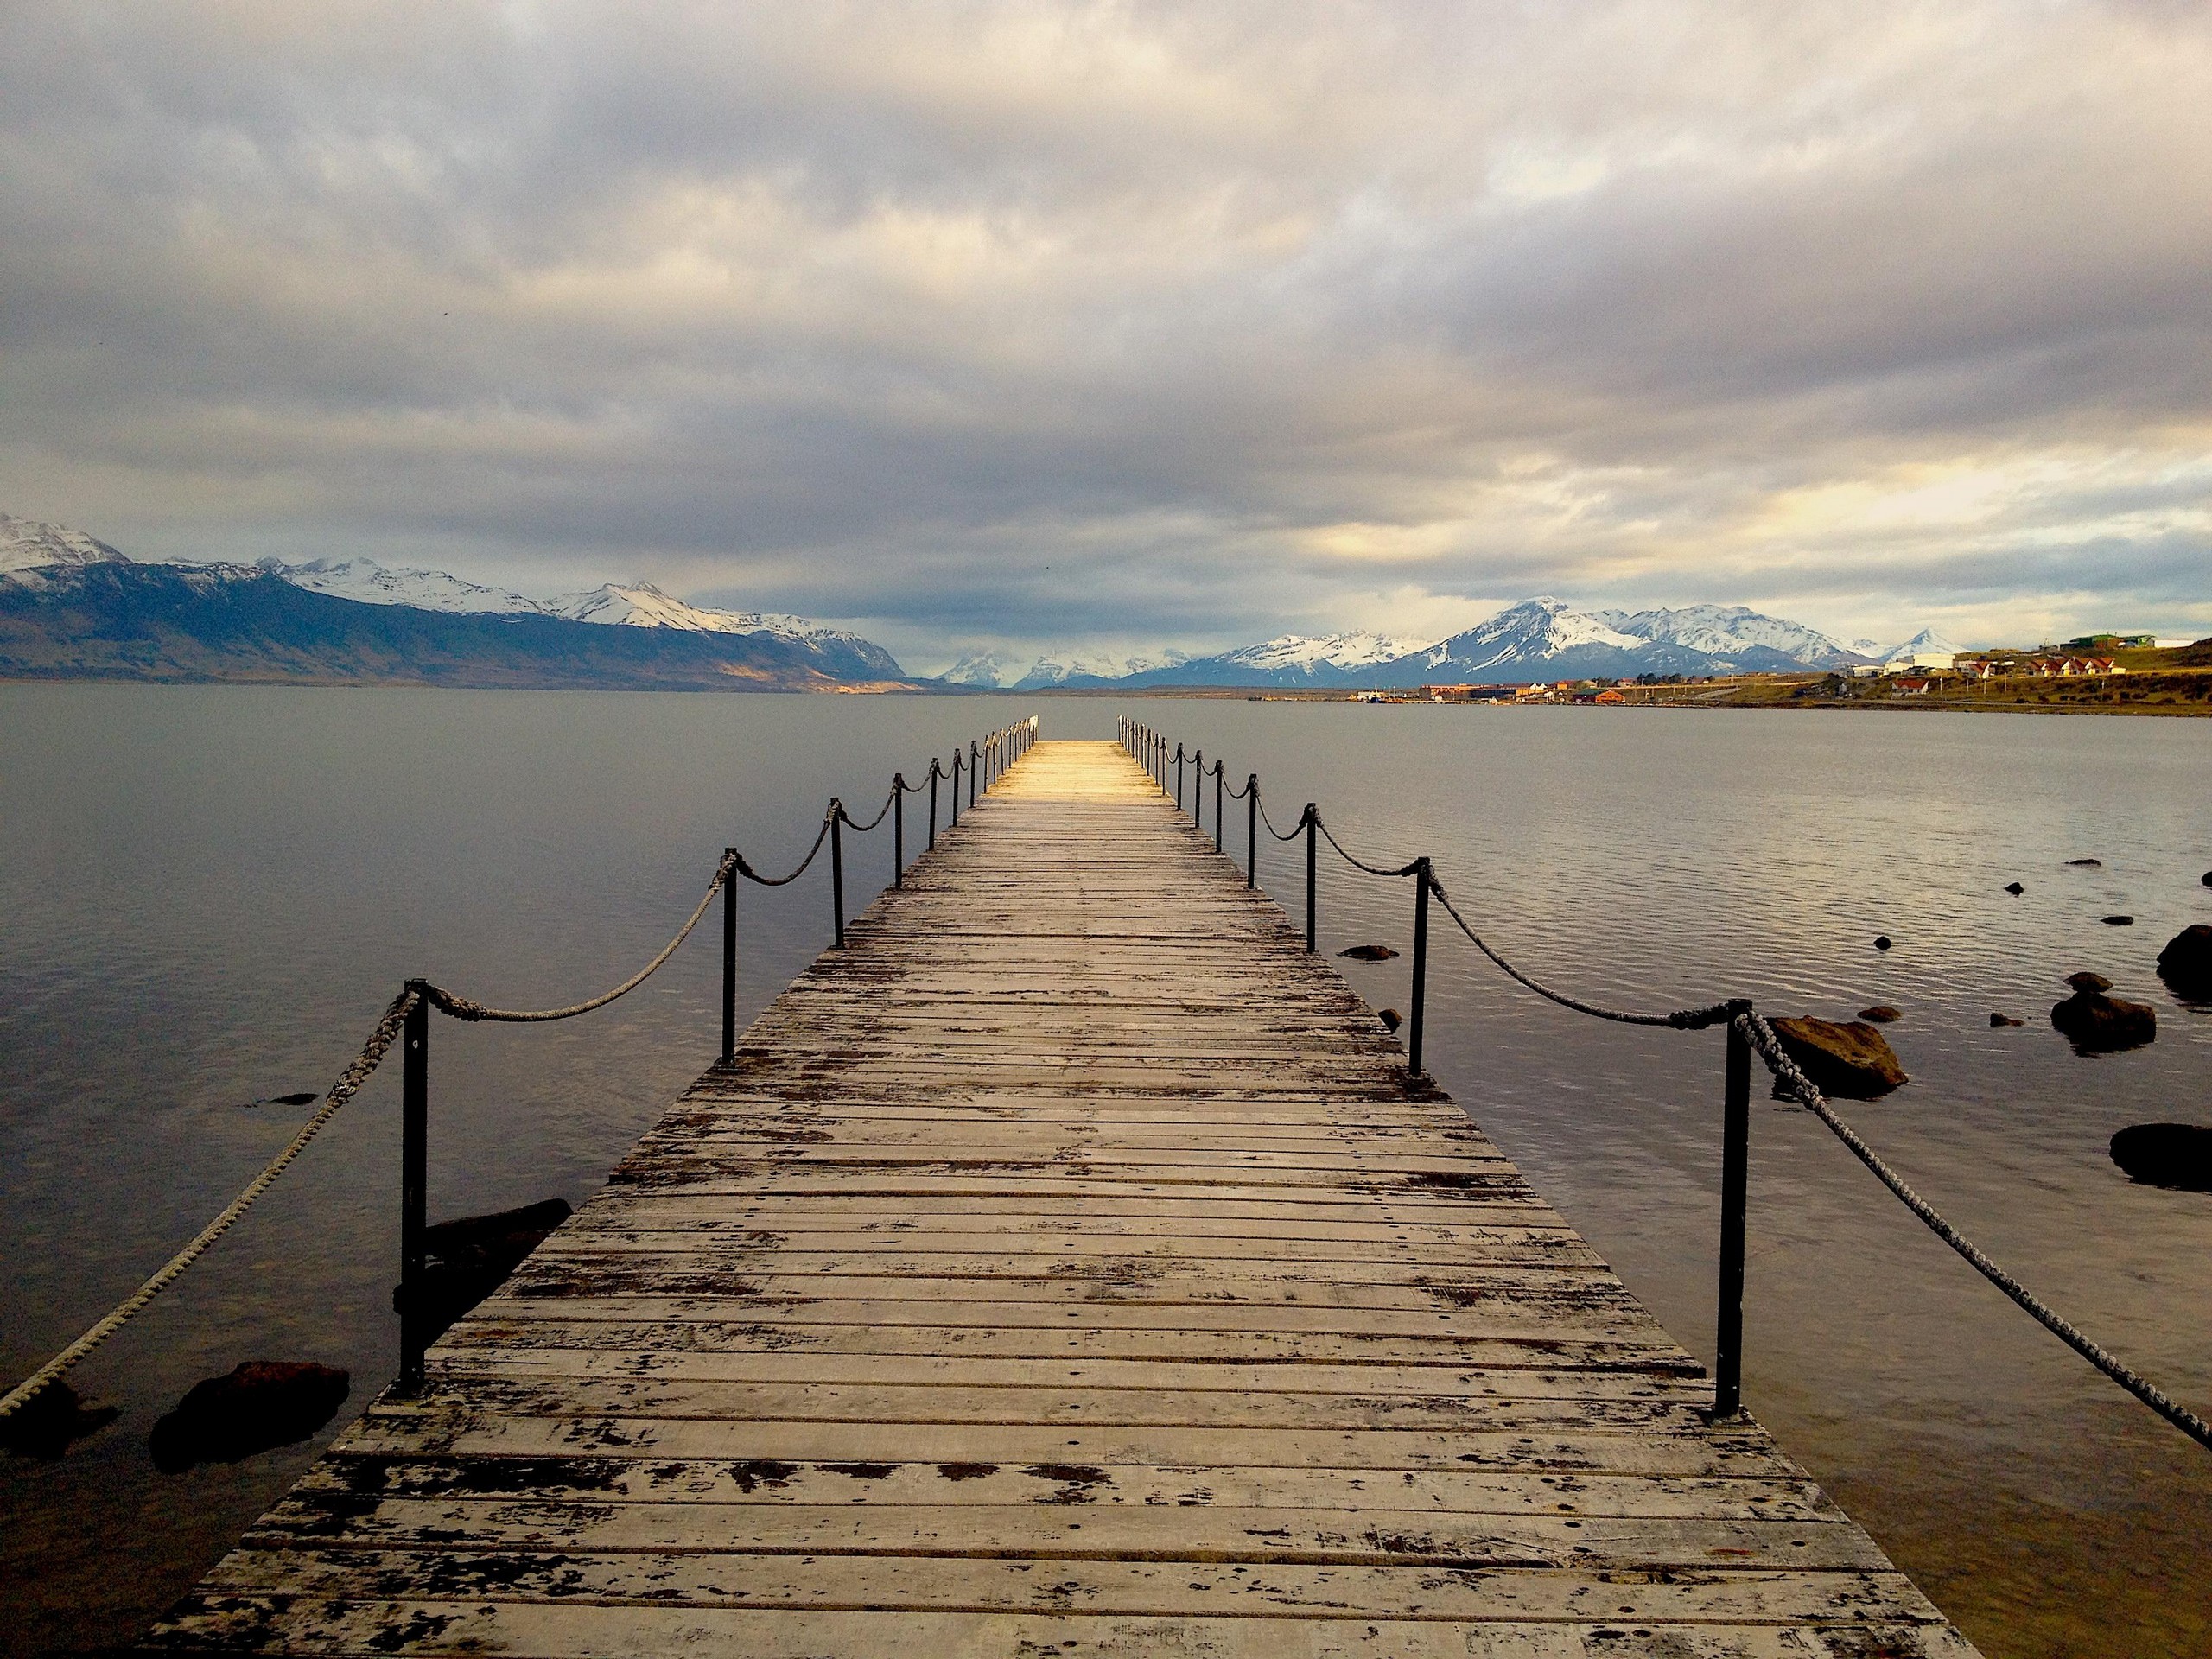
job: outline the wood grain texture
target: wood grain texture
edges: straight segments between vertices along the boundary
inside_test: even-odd
[[[1403,1052],[1343,980],[1113,744],[1040,743],[785,992],[510,1281],[434,1347],[420,1395],[381,1397],[147,1640],[150,1649],[319,1654],[922,1656],[1972,1656],[1973,1649],[1754,1421],[1712,1425],[1704,1373],[1445,1095],[1405,1076]]]

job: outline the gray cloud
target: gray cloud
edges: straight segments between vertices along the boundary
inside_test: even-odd
[[[2143,3],[1600,4],[1570,10],[1371,4],[718,6],[79,3],[0,16],[0,507],[73,523],[146,553],[369,552],[542,588],[634,572],[685,593],[861,621],[897,645],[1122,639],[1205,645],[1326,622],[1440,632],[1534,588],[1632,601],[1740,598],[1866,632],[1931,616],[1972,632],[2109,620],[2212,632],[2212,28],[2199,8]]]

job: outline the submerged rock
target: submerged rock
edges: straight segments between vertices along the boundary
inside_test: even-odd
[[[2168,942],[2158,959],[2158,973],[2173,992],[2184,999],[2212,1001],[2212,926],[2196,923],[2187,927]]]
[[[2075,995],[2053,1006],[2050,1014],[2051,1024],[2072,1042],[2077,1052],[2085,1054],[2115,1052],[2143,1046],[2156,1039],[2156,1013],[2147,1005],[2108,996],[2111,982],[2090,971],[2069,976],[2066,982],[2074,988]]]
[[[227,1375],[197,1382],[175,1409],[156,1421],[149,1443],[154,1462],[163,1472],[175,1473],[204,1462],[231,1462],[308,1437],[327,1424],[350,1393],[349,1372],[311,1363],[253,1361],[242,1363]]]
[[[1378,944],[1365,944],[1347,948],[1339,953],[1342,957],[1364,962],[1377,962],[1395,957],[1398,953],[1389,946]]]
[[[2093,868],[2102,868],[2101,860],[2093,857],[2082,857],[2067,861],[2070,867]]]
[[[1892,942],[1889,936],[1878,934],[1873,942],[1874,949],[1885,951],[1892,948]]]
[[[2016,880],[2006,885],[2004,891],[2015,897],[2022,895],[2024,892],[2024,887],[2019,882]]]
[[[67,1383],[58,1379],[46,1384],[5,1418],[0,1418],[0,1446],[15,1454],[50,1461],[60,1457],[75,1440],[85,1437],[116,1419],[120,1408],[111,1406],[86,1408]]]
[[[2134,918],[2129,914],[2110,914],[2101,918],[2105,925],[2117,926],[2131,926],[2134,925]]]
[[[1885,1004],[1878,1004],[1859,1011],[1859,1020],[1877,1023],[1890,1023],[1902,1019],[1901,1010]]]
[[[1788,1054],[1824,1094],[1851,1099],[1878,1099],[1909,1080],[1890,1044],[1872,1025],[1861,1022],[1835,1022],[1812,1017],[1773,1020],[1771,1027]]]
[[[2150,1185],[2198,1192],[2212,1191],[2212,1128],[2185,1124],[2164,1122],[2131,1126],[2113,1135],[2108,1150],[2114,1163],[2133,1180]]]
[[[405,1284],[394,1288],[394,1311],[418,1313],[424,1321],[423,1339],[431,1340],[493,1292],[547,1236],[574,1212],[566,1200],[553,1198],[510,1210],[436,1224],[424,1229],[425,1269],[412,1299]]]
[[[2024,1023],[2024,1020],[1997,1012],[1993,1012],[1989,1016],[1989,1024],[1992,1028],[2023,1027]]]

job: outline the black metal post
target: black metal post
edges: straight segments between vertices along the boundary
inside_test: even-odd
[[[1304,820],[1306,833],[1306,948],[1310,954],[1317,950],[1317,830],[1319,817],[1315,805],[1309,802],[1305,809]]]
[[[1248,776],[1248,816],[1247,889],[1256,887],[1256,856],[1259,801],[1255,772]]]
[[[836,947],[842,949],[845,944],[845,912],[843,876],[842,854],[842,828],[845,817],[841,800],[833,798],[830,807],[830,825],[831,865]]]
[[[1179,810],[1183,798],[1185,757],[1182,747],[1179,743],[1175,754],[1176,777],[1174,796],[1175,804]]]
[[[903,806],[906,790],[902,772],[894,773],[893,804],[894,844],[893,887],[903,887],[904,851]]]
[[[971,741],[969,758],[969,761],[968,779],[968,805],[972,808],[976,803],[976,773],[980,768],[976,745]]]
[[[1745,1277],[1751,1064],[1751,1047],[1732,1020],[1727,1027],[1724,1115],[1724,1134],[1714,1420],[1731,1420],[1741,1413],[1743,1294]]]
[[[736,1032],[736,950],[737,931],[736,891],[740,877],[735,865],[736,848],[725,849],[727,871],[724,880],[722,927],[721,1062],[726,1065],[733,1062]]]
[[[961,787],[963,757],[956,747],[950,776],[950,825],[955,828],[958,824],[961,805]]]
[[[1414,1079],[1424,1075],[1422,1062],[1429,898],[1431,864],[1425,855],[1416,861],[1415,876],[1417,893],[1408,1027],[1408,1076]]]
[[[927,849],[933,851],[936,841],[938,813],[938,791],[942,768],[933,756],[930,776],[930,807],[929,810]]]
[[[1224,790],[1224,766],[1218,760],[1214,764],[1213,773],[1215,784],[1214,798],[1215,810],[1214,847],[1217,854],[1221,854],[1224,846],[1223,814]]]
[[[423,1384],[426,1336],[424,1274],[427,1168],[427,1049],[430,1007],[425,981],[409,982],[416,996],[403,1023],[401,1281],[401,1351],[398,1384],[403,1392],[414,1392]]]

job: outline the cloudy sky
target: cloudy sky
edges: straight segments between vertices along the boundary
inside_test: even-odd
[[[2212,633],[2212,10],[2197,0],[1466,3],[656,3],[4,2],[0,7],[0,511],[83,527],[142,557],[369,555],[544,593],[638,575],[690,598],[843,619],[929,669],[964,648],[1211,648],[1285,631],[1364,626],[1433,639],[1538,591],[1597,603],[1746,602],[1847,633],[1893,637],[1929,621],[1971,644],[2100,625]]]

